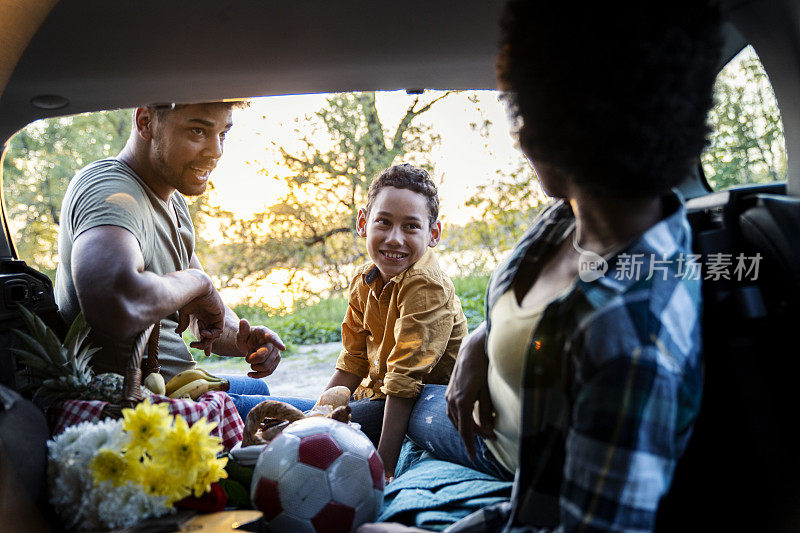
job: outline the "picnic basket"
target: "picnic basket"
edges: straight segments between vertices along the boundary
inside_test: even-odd
[[[143,380],[151,373],[160,373],[160,366],[158,358],[158,344],[160,332],[160,321],[147,328],[138,335],[134,343],[123,374],[123,385],[122,398],[119,404],[109,403],[103,408],[103,417],[120,418],[122,409],[131,408],[143,400],[142,387]],[[145,349],[147,354],[145,358]]]

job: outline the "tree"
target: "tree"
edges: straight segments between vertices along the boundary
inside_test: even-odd
[[[229,285],[244,283],[278,268],[287,268],[295,274],[304,271],[327,278],[333,291],[341,290],[348,283],[352,266],[366,258],[365,247],[354,232],[358,209],[364,205],[369,184],[380,171],[403,159],[414,163],[415,155],[428,152],[439,140],[429,127],[419,124],[417,119],[450,93],[414,98],[395,129],[387,132],[378,114],[374,92],[336,94],[327,99],[327,105],[308,118],[317,128],[323,128],[330,140],[330,147],[320,148],[306,135],[302,137],[304,148],[297,154],[280,147],[281,159],[292,172],[285,179],[289,192],[268,210],[247,220],[236,220],[231,214],[217,211],[217,215],[228,217],[222,231],[226,244],[217,249],[217,262],[224,281]]]
[[[94,160],[116,155],[125,143],[131,128],[131,112],[127,109],[37,121],[23,129],[11,139],[3,164],[3,194],[8,217],[15,230],[14,240],[20,257],[35,265],[53,279],[57,262],[57,238],[61,203],[69,181],[76,171]]]
[[[526,160],[520,160],[517,168],[509,172],[497,171],[497,176],[492,182],[478,186],[476,194],[465,204],[478,210],[478,216],[463,226],[449,227],[442,244],[449,256],[464,276],[488,273],[497,265],[504,255],[521,237],[546,200],[533,167]]]
[[[477,216],[463,226],[449,226],[442,241],[442,248],[450,263],[458,267],[463,277],[478,274],[488,274],[497,265],[504,255],[523,234],[546,200],[534,168],[520,152],[516,161],[508,161],[506,169],[496,169],[494,178],[478,186],[474,195],[464,205],[477,209]],[[488,118],[477,95],[467,97],[481,117],[469,124],[470,128],[484,139],[488,158],[499,160],[488,146],[494,125]]]
[[[722,189],[741,184],[777,181],[785,178],[786,168],[786,155],[782,124],[776,100],[766,73],[754,51],[748,47],[722,71],[715,85],[716,104],[708,116],[713,130],[710,146],[704,151],[702,158],[703,168],[709,182],[716,189]]]

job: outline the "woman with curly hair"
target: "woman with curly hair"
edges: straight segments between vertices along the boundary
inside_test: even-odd
[[[442,387],[428,386],[414,410],[429,412],[430,423],[409,426],[410,439],[434,455],[516,483],[511,501],[484,509],[451,526],[452,531],[653,530],[659,500],[668,491],[677,461],[685,448],[700,406],[702,384],[700,349],[700,281],[685,274],[692,236],[681,201],[672,188],[694,173],[708,132],[706,121],[721,49],[720,10],[711,2],[613,4],[597,2],[572,5],[513,0],[506,5],[497,74],[522,149],[535,168],[544,190],[556,200],[537,218],[509,256],[495,271],[488,286],[486,321],[464,342],[446,395]],[[396,525],[365,526],[364,531],[391,531]],[[416,412],[411,420],[427,420]]]

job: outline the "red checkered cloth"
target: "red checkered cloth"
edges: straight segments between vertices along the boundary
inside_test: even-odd
[[[204,394],[196,401],[185,399],[171,399],[162,395],[152,395],[150,398],[154,404],[168,402],[170,413],[183,416],[190,426],[205,416],[209,422],[216,422],[216,426],[211,434],[219,437],[225,450],[229,450],[238,442],[242,440],[244,424],[230,397],[225,392],[211,391]],[[57,421],[53,435],[57,435],[70,426],[86,421],[98,421],[107,402],[97,401],[68,400],[60,404],[60,410],[57,414]]]

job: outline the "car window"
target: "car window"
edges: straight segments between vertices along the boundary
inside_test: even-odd
[[[768,77],[754,49],[748,45],[725,66],[717,77],[714,90],[715,104],[709,115],[711,131],[709,145],[702,155],[702,167],[709,185],[715,190],[721,190],[740,185],[775,182],[786,179],[786,153],[783,126],[776,99]]]
[[[36,121],[20,131],[9,141],[2,168],[3,199],[9,225],[19,257],[53,279],[57,260],[56,245],[61,205],[68,182],[77,170],[94,160],[116,155],[124,145],[130,131],[131,110],[116,110]]]
[[[375,93],[343,93],[253,98],[247,108],[234,110],[234,126],[226,136],[224,154],[211,178],[211,186],[205,195],[188,199],[196,233],[195,249],[230,301],[263,301],[273,308],[291,307],[297,299],[318,299],[321,293],[339,294],[348,284],[353,269],[366,260],[364,244],[354,233],[354,213],[364,205],[368,183],[383,168],[403,161],[429,168],[439,189],[444,232],[436,253],[451,276],[484,276],[500,261],[546,201],[530,166],[517,149],[505,109],[496,91],[425,91],[421,94],[394,91]],[[6,214],[19,257],[53,279],[58,261],[57,241],[61,204],[67,185],[77,170],[95,160],[118,154],[130,134],[132,110],[128,109],[42,120],[29,125],[10,140],[3,165],[3,189]]]

